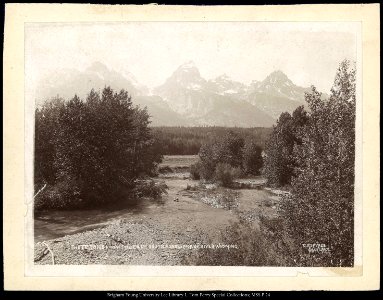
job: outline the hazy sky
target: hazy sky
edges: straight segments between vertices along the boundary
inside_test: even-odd
[[[246,83],[256,80],[262,80],[274,70],[283,70],[293,82],[302,86],[316,85],[322,92],[328,92],[332,84],[337,66],[345,58],[356,60],[357,54],[356,37],[357,23],[328,23],[257,22],[127,22],[129,23],[76,24],[64,25],[59,23],[27,24],[25,32],[26,77],[34,83],[54,70],[60,68],[75,68],[81,70],[87,68],[93,61],[98,61],[117,71],[125,70],[133,73],[139,82],[150,87],[162,84],[180,64],[190,60],[194,61],[204,78],[211,79],[224,73],[236,80]]]

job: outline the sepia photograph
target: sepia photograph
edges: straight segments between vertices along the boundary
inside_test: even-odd
[[[357,27],[347,24],[268,22],[129,22],[125,23],[53,24],[28,24],[25,28],[26,75],[30,88],[28,97],[35,102],[33,219],[35,264],[119,264],[138,265],[352,267],[354,263],[355,114],[356,110],[356,92]]]
[[[130,278],[132,286],[146,289],[145,277],[157,278],[158,287],[192,286],[204,289],[226,289],[227,285],[250,288],[258,276],[263,289],[280,289],[271,279],[286,277],[286,289],[328,289],[330,278],[338,286],[360,287],[367,275],[375,285],[376,245],[371,243],[379,240],[379,174],[373,172],[379,164],[378,128],[380,91],[376,69],[379,51],[375,13],[377,5],[347,6],[347,13],[342,13],[343,6],[296,6],[296,15],[291,17],[292,6],[234,7],[95,5],[31,5],[20,5],[8,5],[5,24],[6,40],[4,74],[8,75],[5,105],[8,129],[6,136],[7,190],[4,203],[4,245],[5,257],[15,256],[14,268],[31,289],[39,289],[32,282],[40,277],[52,282],[66,277],[68,281],[57,286],[72,289],[77,286],[103,289],[103,284],[116,291],[125,287],[124,280]],[[168,276],[170,281],[159,282],[161,276]],[[9,274],[11,265],[8,258],[6,268]],[[332,13],[322,15],[326,7]]]

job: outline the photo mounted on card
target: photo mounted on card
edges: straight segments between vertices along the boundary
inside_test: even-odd
[[[19,218],[24,225],[23,244],[23,278],[52,277],[59,283],[65,277],[104,277],[104,288],[110,288],[107,278],[144,277],[216,277],[216,282],[242,276],[249,286],[256,276],[297,278],[298,273],[329,282],[346,277],[354,281],[365,276],[365,255],[361,250],[366,244],[363,233],[363,213],[378,202],[378,198],[364,198],[365,160],[363,160],[365,133],[379,128],[366,128],[362,116],[366,101],[378,106],[375,96],[366,100],[364,89],[368,62],[363,61],[364,49],[363,21],[367,15],[376,13],[377,5],[364,5],[360,15],[356,6],[348,6],[355,13],[347,18],[339,18],[342,6],[328,6],[335,16],[330,19],[315,14],[327,6],[312,5],[302,6],[297,10],[297,19],[285,18],[294,7],[273,6],[244,8],[175,6],[41,5],[7,5],[7,12],[17,15],[23,60],[18,64],[24,89],[19,107],[23,113],[23,135],[24,179],[18,187],[24,190],[25,214]],[[229,11],[234,9],[239,13],[234,19]],[[13,33],[6,26],[6,37]]]

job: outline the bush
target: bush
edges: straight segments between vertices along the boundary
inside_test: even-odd
[[[187,186],[185,190],[188,191],[198,191],[200,187],[197,185],[192,185],[194,186],[187,184]]]
[[[160,198],[163,194],[167,194],[167,191],[168,187],[163,181],[159,182],[155,182],[154,180],[150,179],[146,180],[138,180],[134,189],[134,194],[137,198],[141,198],[143,197],[147,198],[156,199]]]
[[[169,166],[163,166],[158,168],[158,172],[162,174],[171,173],[173,173],[172,167],[171,169]]]
[[[262,205],[266,207],[272,207],[273,206],[273,202],[269,199],[266,199],[262,201]]]
[[[226,209],[231,210],[237,207],[238,205],[239,194],[238,191],[233,191],[229,189],[225,189],[218,197],[218,201],[221,206]]]
[[[190,168],[190,174],[192,179],[195,180],[199,180],[201,177],[201,171],[202,165],[200,161],[198,161],[198,162],[191,165]]]
[[[80,193],[80,189],[75,182],[71,181],[61,181],[53,185],[49,185],[35,198],[34,203],[34,210],[58,209],[75,208],[80,208],[84,205],[85,201],[81,197]]]
[[[215,171],[214,176],[214,180],[222,186],[227,187],[228,187],[232,186],[233,182],[234,179],[239,178],[242,174],[242,172],[240,168],[235,168],[231,166],[228,164],[223,163],[219,163],[216,168]]]
[[[183,259],[183,264],[202,266],[283,266],[288,265],[276,248],[274,244],[270,243],[262,231],[251,226],[251,224],[244,221],[240,221],[226,228],[221,234],[219,242],[218,244],[211,240],[206,244],[211,245],[230,245],[234,246],[229,249],[226,247],[202,248],[193,253],[185,255]]]
[[[238,206],[239,192],[234,190],[233,190],[220,187],[218,188],[213,188],[204,190],[203,194],[198,195],[198,199],[207,204],[216,208],[222,208],[230,210],[235,208]]]

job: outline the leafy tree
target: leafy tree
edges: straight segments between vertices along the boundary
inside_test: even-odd
[[[226,135],[214,138],[209,141],[210,142],[203,144],[200,150],[199,155],[202,165],[202,176],[206,179],[211,179],[218,164],[221,163],[229,165],[233,167],[241,167],[242,163],[242,150],[244,143],[244,139],[230,130]]]
[[[257,175],[261,174],[260,173],[260,169],[263,167],[262,149],[257,143],[254,139],[248,138],[245,143],[245,144],[243,148],[243,160],[242,164],[243,169],[246,174]]]
[[[294,151],[297,177],[292,179],[292,195],[282,202],[282,210],[284,218],[287,222],[287,232],[295,240],[295,257],[300,258],[298,263],[305,265],[352,266],[354,256],[353,252],[354,192],[355,127],[355,72],[349,61],[343,61],[340,65],[336,75],[330,98],[326,100],[321,100],[321,95],[313,86],[311,94],[306,94],[306,100],[309,106],[309,120],[301,134],[301,145],[296,145]],[[310,254],[301,246],[308,243],[325,245],[329,248],[329,252],[325,253]]]
[[[153,174],[162,156],[154,151],[154,140],[148,127],[149,123],[149,116],[146,110],[142,110],[133,106],[131,99],[127,92],[122,90],[118,93],[107,87],[102,90],[101,95],[91,90],[85,102],[76,96],[67,102],[61,101],[46,103],[43,107],[36,110],[35,165],[35,180],[36,188],[44,182],[49,183],[48,191],[39,198],[37,208],[52,207],[58,208],[79,207],[115,202],[120,199],[128,199],[136,184],[137,178]]]
[[[35,115],[35,142],[34,165],[34,181],[40,189],[45,183],[52,184],[55,182],[55,178],[56,170],[54,165],[55,157],[55,141],[58,127],[58,118],[60,113],[64,107],[64,99],[58,98],[58,97],[46,102],[41,108],[36,110]]]
[[[296,158],[294,158],[293,153],[294,145],[298,145],[302,143],[301,138],[299,137],[308,119],[307,113],[301,105],[291,115],[287,112],[281,114],[277,122],[277,125],[273,127],[273,130],[266,144],[265,175],[270,185],[281,186],[288,185],[291,183],[291,179],[294,174],[294,169],[296,165]]]

